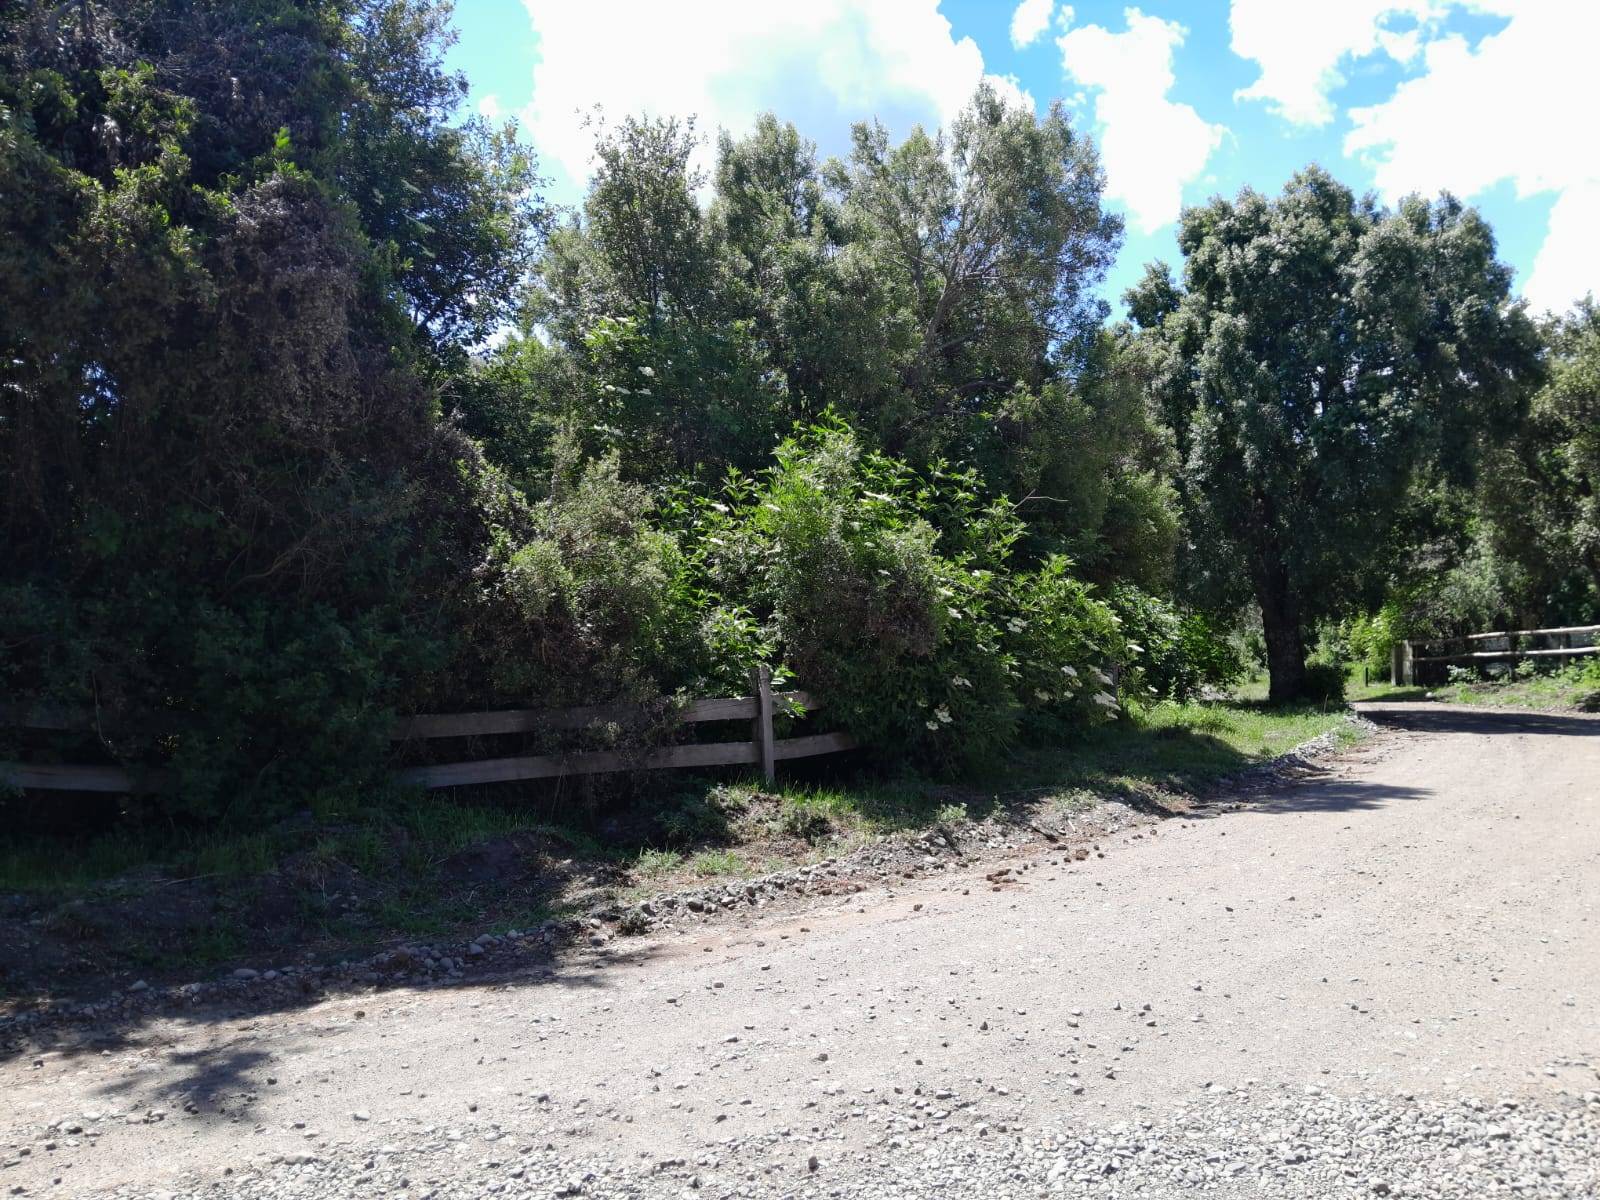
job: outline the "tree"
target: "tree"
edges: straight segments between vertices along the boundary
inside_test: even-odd
[[[170,803],[195,806],[301,799],[329,787],[357,788],[384,764],[391,713],[425,691],[449,654],[451,606],[472,595],[471,571],[486,542],[486,477],[474,446],[440,419],[435,385],[505,313],[539,228],[529,159],[503,135],[453,119],[465,85],[442,67],[448,6],[421,0],[140,0],[60,4],[29,0],[0,15],[0,509],[0,691],[177,719],[188,731],[160,746],[116,743],[119,757],[168,757],[186,785]]]
[[[691,163],[698,144],[692,121],[627,118],[613,127],[601,126],[596,145],[597,168],[582,210],[551,236],[525,316],[526,338],[547,333],[560,348],[578,385],[554,396],[531,387],[526,403],[553,409],[558,421],[582,432],[589,449],[615,451],[632,477],[718,475],[730,465],[751,468],[760,462],[777,440],[780,399],[769,377],[769,360],[734,299],[720,228],[702,214],[696,194],[706,181]],[[502,358],[525,354],[514,342]]]
[[[1517,435],[1494,448],[1479,497],[1491,545],[1500,556],[1521,566],[1531,583],[1530,605],[1544,622],[1579,623],[1592,619],[1600,603],[1600,309],[1590,297],[1543,327],[1548,383],[1535,394],[1526,420]]]
[[[1024,468],[1011,457],[1021,449],[1034,467],[1051,432],[1072,426],[1054,418],[1092,354],[1105,306],[1093,293],[1120,240],[1120,223],[1101,208],[1102,179],[1092,143],[1074,131],[1059,105],[1042,119],[981,87],[945,133],[917,129],[897,145],[877,123],[858,125],[847,161],[818,164],[814,145],[769,113],[743,139],[722,135],[706,215],[695,201],[708,182],[694,168],[693,126],[669,120],[628,120],[600,131],[597,172],[581,214],[550,239],[528,321],[549,333],[595,386],[567,403],[566,417],[590,430],[613,429],[626,467],[706,474],[729,464],[754,469],[789,423],[815,420],[831,408],[879,446],[923,463],[943,457],[979,462],[990,485],[1007,488]]]
[[[1093,290],[1112,260],[1121,238],[1121,221],[1101,208],[1103,181],[1093,144],[1075,132],[1058,102],[1043,119],[1008,104],[985,83],[945,133],[928,134],[919,127],[897,147],[878,123],[856,125],[849,160],[829,165],[826,175],[839,200],[846,235],[892,285],[912,334],[899,361],[900,384],[912,400],[903,418],[882,429],[884,444],[893,450],[938,447],[969,432],[973,417],[1019,387],[1035,390],[1057,375],[1059,364],[1081,360],[1107,311]]]
[[[1566,499],[1570,562],[1587,571],[1595,599],[1600,601],[1600,309],[1590,296],[1550,330],[1551,359],[1549,385],[1535,398],[1532,416],[1548,451],[1544,465],[1551,492]]]
[[[1388,536],[1416,464],[1430,460],[1457,474],[1470,473],[1473,445],[1485,430],[1511,423],[1538,373],[1536,331],[1509,293],[1511,271],[1496,260],[1493,235],[1479,215],[1446,195],[1434,203],[1412,196],[1388,212],[1314,167],[1295,175],[1275,201],[1249,190],[1184,212],[1179,238],[1185,266],[1181,286],[1159,265],[1127,297],[1152,357],[1152,389],[1182,462],[1177,481],[1186,516],[1188,553],[1180,568],[1193,592],[1215,605],[1253,598],[1262,614],[1273,702],[1293,700],[1303,693],[1308,630],[1317,619],[1335,614],[1357,591],[1375,548]]]

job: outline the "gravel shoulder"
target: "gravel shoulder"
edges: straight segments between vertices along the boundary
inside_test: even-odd
[[[1019,839],[1005,862],[927,853],[934,866],[741,910],[737,919],[677,921],[488,978],[354,995],[263,1014],[214,1007],[123,1026],[68,1025],[0,1063],[0,1191],[35,1196],[805,1196],[1268,1195],[1595,1196],[1600,1180],[1600,717],[1497,713],[1427,704],[1370,706],[1382,735],[1285,780],[1247,780],[1184,817],[1132,820],[1102,833],[1083,860],[1060,841]]]

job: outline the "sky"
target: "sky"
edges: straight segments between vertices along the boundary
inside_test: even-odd
[[[1176,222],[1183,207],[1248,188],[1275,194],[1295,170],[1315,161],[1354,188],[1391,205],[1403,195],[1449,190],[1481,210],[1496,231],[1501,257],[1515,269],[1515,287],[1534,311],[1563,311],[1588,291],[1600,292],[1600,136],[1594,129],[1593,62],[1600,39],[1600,0],[1186,0],[1163,3],[941,0],[457,0],[451,65],[468,75],[470,108],[495,120],[514,119],[539,156],[549,200],[579,204],[589,172],[593,113],[695,116],[708,165],[717,129],[743,134],[764,110],[791,121],[827,155],[846,151],[851,123],[876,116],[896,135],[949,121],[982,78],[1041,113],[1058,99],[1100,148],[1109,206],[1126,221],[1125,243],[1103,290],[1113,304],[1155,258],[1177,265]]]

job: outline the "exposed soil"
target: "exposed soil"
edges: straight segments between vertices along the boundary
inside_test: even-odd
[[[1600,719],[1395,704],[1374,713],[1390,732],[1285,780],[1255,779],[1168,821],[1135,811],[1080,843],[1051,828],[994,830],[993,845],[867,847],[863,864],[810,868],[813,891],[783,897],[706,888],[654,912],[642,934],[571,947],[537,962],[492,948],[464,979],[424,975],[265,1011],[241,1002],[92,1015],[64,1024],[17,1022],[0,1073],[0,1183],[47,1195],[307,1196],[744,1196],[1036,1195],[1267,1196],[1389,1195],[1578,1197],[1594,1194],[1600,1094]]]
[[[859,888],[889,872],[916,874],[1039,844],[1071,843],[1085,847],[1110,831],[1186,811],[1193,796],[1156,788],[1107,796],[1076,795],[1065,805],[1043,788],[1005,796],[983,820],[959,820],[867,840],[838,834],[821,815],[796,822],[777,795],[743,793],[734,809],[701,802],[682,821],[692,827],[689,848],[733,852],[745,868],[700,879],[691,860],[646,877],[629,856],[594,857],[554,828],[489,838],[443,857],[432,857],[400,828],[364,842],[359,866],[325,849],[334,831],[294,822],[277,834],[305,843],[271,869],[246,878],[168,877],[153,869],[135,872],[78,896],[0,894],[0,1014],[70,1009],[84,1002],[127,1000],[127,990],[140,983],[138,1006],[147,1007],[161,994],[181,989],[185,1005],[195,1000],[195,989],[233,981],[234,970],[313,977],[320,988],[339,978],[361,985],[392,976],[393,959],[450,960],[442,974],[460,976],[490,949],[500,959],[618,933],[641,934],[679,904],[679,915],[765,908],[801,897]],[[1331,739],[1324,739],[1250,771],[1236,782],[1282,779],[1307,766]],[[928,810],[975,799],[971,787],[928,785]],[[632,825],[605,831],[624,845],[661,835],[625,813],[614,821]],[[527,933],[471,949],[481,934]],[[658,893],[653,912],[641,911],[638,902]]]

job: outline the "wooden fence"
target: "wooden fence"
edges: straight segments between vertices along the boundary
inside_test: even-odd
[[[752,670],[753,695],[695,700],[667,716],[684,724],[750,720],[749,741],[680,744],[633,751],[589,751],[488,758],[406,767],[396,773],[399,783],[428,789],[634,770],[731,765],[758,765],[766,781],[775,778],[775,762],[851,750],[859,744],[847,733],[828,733],[779,739],[774,736],[774,716],[779,713],[799,716],[822,707],[820,701],[804,691],[773,692],[769,668]],[[613,723],[636,724],[648,714],[640,705],[612,705],[562,709],[533,709],[418,715],[399,721],[390,738],[396,742],[540,732],[579,731]],[[0,783],[28,789],[130,793],[162,790],[172,783],[166,772],[110,766],[0,763]],[[27,729],[84,732],[171,732],[175,725],[115,719],[86,711],[11,705],[0,709],[0,725]]]
[[[1391,682],[1397,686],[1415,685],[1422,676],[1430,683],[1438,680],[1448,665],[1481,664],[1498,661],[1561,660],[1600,653],[1600,625],[1579,626],[1481,633],[1455,638],[1397,642],[1392,649]],[[1453,647],[1461,647],[1451,652],[1435,653]]]

